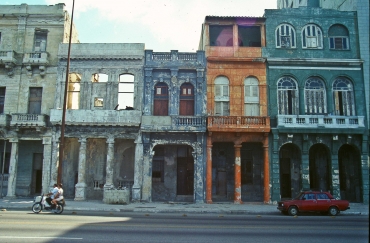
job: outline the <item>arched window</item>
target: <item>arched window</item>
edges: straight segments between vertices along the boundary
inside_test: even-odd
[[[320,78],[316,77],[311,77],[307,81],[306,80],[304,94],[305,92],[305,113],[308,114],[326,114],[327,112],[326,101],[326,92],[325,88],[324,83]]]
[[[133,109],[134,97],[134,84],[135,76],[130,74],[123,74],[119,76],[118,98],[118,104],[120,108],[118,109]]]
[[[192,84],[188,83],[184,83],[180,88],[180,109],[179,114],[182,115],[194,115],[194,89]]]
[[[259,93],[258,80],[253,77],[249,77],[244,80],[244,112],[245,116],[259,116],[260,113],[259,108]]]
[[[349,50],[349,34],[347,29],[345,26],[338,24],[334,24],[336,25],[331,26],[328,33],[329,35],[329,47],[330,49],[341,50]]]
[[[80,97],[80,87],[81,75],[77,73],[70,73],[69,76],[68,87],[67,107],[65,108],[70,109],[79,109]]]
[[[220,76],[215,79],[215,115],[222,116],[228,116],[229,114],[229,79],[223,76]]]
[[[334,80],[333,87],[334,110],[336,115],[345,116],[354,116],[355,114],[355,108],[354,99],[353,86],[351,82],[351,81],[346,78],[342,77],[338,77],[335,81]]]
[[[299,104],[298,87],[297,82],[292,78],[287,76],[283,76],[285,77],[280,78],[277,83],[277,91],[278,114],[287,115],[295,115],[299,114]]]
[[[158,83],[157,83],[154,90],[154,102],[153,115],[160,116],[167,116],[168,114],[168,97],[169,99],[168,91],[168,87],[166,83],[162,82]]]
[[[311,24],[307,24],[309,25],[304,26],[302,30],[302,48],[306,48],[321,49],[323,48],[323,38],[321,29],[317,25]]]
[[[291,25],[287,24],[280,24],[276,29],[276,37],[275,35],[276,41],[276,47],[279,48],[295,48],[296,46],[296,36],[294,28]]]

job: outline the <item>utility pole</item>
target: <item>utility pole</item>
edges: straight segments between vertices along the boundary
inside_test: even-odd
[[[62,117],[61,132],[60,136],[59,153],[59,158],[58,173],[57,182],[61,184],[62,178],[62,169],[64,150],[64,141],[65,125],[66,107],[68,87],[69,75],[70,58],[71,46],[72,35],[73,23],[74,6],[75,0],[73,0],[72,7],[71,19],[70,28],[69,41],[68,50],[67,65],[65,78],[66,78],[65,84],[64,95],[63,106],[62,113]]]

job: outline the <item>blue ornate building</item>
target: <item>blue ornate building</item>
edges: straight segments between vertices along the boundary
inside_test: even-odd
[[[269,94],[269,113],[271,120],[272,137],[271,142],[271,193],[273,201],[291,197],[302,189],[311,189],[328,190],[336,197],[346,199],[352,202],[360,202],[369,203],[369,178],[367,158],[368,152],[368,138],[366,124],[366,110],[362,61],[360,57],[356,12],[344,12],[312,6],[293,9],[265,10],[266,24],[266,48],[263,55],[267,58]]]

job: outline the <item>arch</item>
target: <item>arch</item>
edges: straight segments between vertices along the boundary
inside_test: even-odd
[[[346,116],[355,116],[356,113],[355,110],[354,91],[352,82],[347,78],[345,77],[339,77],[334,80],[332,87],[333,95],[333,102],[334,106],[333,109],[335,113],[335,115]]]
[[[182,115],[188,115],[193,116],[194,114],[194,104],[195,106],[194,99],[194,88],[192,84],[190,83],[183,83],[180,88],[180,101],[179,114]]]
[[[323,36],[321,28],[318,25],[314,24],[308,24],[303,27],[301,32],[302,44],[302,48],[305,49],[309,48],[310,49],[322,49],[323,47]]]
[[[289,76],[282,76],[277,82],[277,98],[278,110],[278,114],[289,115],[295,115],[299,114],[299,94],[298,85],[296,80]]]
[[[135,85],[134,84],[135,80],[135,76],[132,74],[126,73],[119,75],[118,94],[118,105],[124,109],[133,109],[134,105],[134,89]]]
[[[305,99],[305,114],[326,114],[327,112],[326,95],[326,90],[324,82],[321,78],[317,77],[311,77],[306,80],[305,85],[304,91]]]
[[[214,82],[215,84],[215,88],[214,92],[215,96],[214,95],[215,101],[215,115],[223,116],[227,116],[230,114],[229,109],[229,80],[227,77],[223,76],[217,76]]]
[[[163,116],[167,116],[168,114],[168,108],[169,104],[168,99],[169,99],[168,88],[167,84],[163,82],[160,82],[156,84],[154,90],[154,100],[153,111],[153,115]]]
[[[296,35],[294,27],[292,25],[285,23],[278,25],[277,28],[275,30],[275,38],[276,48],[296,48]]]
[[[292,143],[286,143],[280,147],[279,154],[280,181],[280,188],[281,198],[291,198],[296,195],[301,191],[302,187],[301,174],[300,169],[301,171],[301,152],[298,146]]]
[[[259,116],[260,112],[259,101],[259,82],[257,78],[252,76],[248,76],[244,81],[244,115],[247,116]]]
[[[341,50],[348,50],[349,48],[349,32],[347,28],[344,25],[340,24],[333,24],[329,29],[328,33],[329,43],[329,47],[330,49]]]
[[[340,192],[341,198],[347,200],[351,202],[362,202],[362,190],[361,161],[361,156],[360,151],[353,146],[348,144],[343,144],[339,149],[338,154],[339,172]]]
[[[331,172],[330,167],[331,169],[330,163],[331,159],[330,154],[328,147],[323,144],[315,144],[310,147],[309,152],[309,168],[310,184],[310,188],[314,190],[319,190],[328,191],[331,187]]]

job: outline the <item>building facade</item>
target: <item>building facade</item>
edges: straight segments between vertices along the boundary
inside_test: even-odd
[[[127,188],[133,190],[131,195],[134,199],[138,197],[136,188],[141,188],[141,176],[142,146],[140,130],[142,104],[143,84],[144,44],[71,44],[70,66],[66,99],[67,103],[65,121],[65,140],[61,179],[65,189],[65,196],[76,200],[97,199],[103,199],[107,190],[119,188]],[[57,153],[60,139],[65,85],[68,48],[68,44],[60,44],[59,49],[59,56],[58,76],[56,88],[55,105],[51,111],[50,119],[53,129],[52,181],[56,181],[59,157]]]
[[[269,91],[269,114],[271,118],[271,125],[272,136],[271,141],[272,191],[272,200],[277,201],[283,198],[291,198],[301,190],[308,189],[315,189],[329,191],[337,198],[347,199],[351,202],[361,202],[368,203],[369,193],[369,179],[367,159],[368,153],[368,140],[366,124],[366,103],[363,102],[365,94],[364,80],[362,66],[363,62],[360,57],[356,12],[344,12],[312,6],[292,9],[270,10],[265,10],[266,24],[266,48],[263,55],[267,58]]]
[[[205,74],[206,68],[204,51],[199,51],[192,53],[184,53],[176,51],[166,52],[154,52],[150,50],[145,50],[145,71],[143,113],[141,127],[143,146],[143,172],[142,201],[188,201],[198,203],[204,202],[204,180],[206,120],[206,91],[207,87]]]
[[[50,176],[52,149],[52,131],[49,120],[50,109],[54,107],[54,102],[56,91],[57,70],[58,60],[57,56],[59,43],[69,42],[70,19],[68,14],[64,9],[64,4],[59,4],[47,6],[22,5],[1,5],[0,10],[1,17],[0,26],[0,130],[1,138],[0,143],[1,151],[1,194],[10,198],[18,196],[28,196],[48,191],[50,184]],[[77,33],[73,31],[72,42],[78,42]]]
[[[247,201],[259,201],[270,202],[268,136],[270,129],[270,120],[268,116],[266,70],[265,60],[262,56],[262,49],[265,45],[265,19],[249,17],[225,17],[207,16],[203,25],[199,49],[205,51],[207,62],[207,143],[206,202],[211,203],[215,201],[233,201],[238,204]]]

